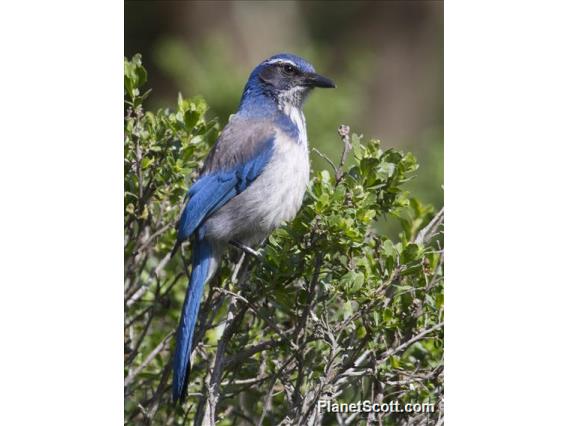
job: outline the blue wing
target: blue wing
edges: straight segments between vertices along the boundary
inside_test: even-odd
[[[198,179],[188,192],[188,201],[182,213],[178,226],[178,242],[186,240],[191,236],[208,217],[238,194],[242,192],[259,176],[273,154],[275,136],[271,126],[265,123],[255,123],[247,125],[244,121],[233,120],[227,127],[206,161],[203,175]]]
[[[187,203],[182,213],[178,226],[178,239],[173,254],[180,243],[195,234],[193,240],[193,256],[191,277],[181,315],[176,340],[176,345],[173,362],[173,381],[172,388],[174,401],[183,400],[187,386],[190,368],[190,358],[195,328],[201,300],[214,256],[211,242],[207,241],[199,230],[203,230],[202,224],[208,217],[249,186],[262,172],[272,156],[274,148],[275,132],[272,123],[256,120],[252,122],[238,118],[232,118],[206,160],[202,175],[189,190]]]

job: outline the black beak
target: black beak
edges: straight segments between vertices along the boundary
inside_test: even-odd
[[[335,88],[336,86],[334,82],[330,79],[316,73],[306,73],[303,77],[302,82],[304,86],[312,87],[329,88]]]

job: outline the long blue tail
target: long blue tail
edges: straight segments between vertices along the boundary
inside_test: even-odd
[[[195,327],[198,315],[200,304],[204,289],[213,261],[213,249],[210,243],[206,239],[195,238],[193,242],[192,272],[177,332],[176,345],[173,363],[173,401],[184,400],[187,387],[187,383],[190,367],[190,358]]]

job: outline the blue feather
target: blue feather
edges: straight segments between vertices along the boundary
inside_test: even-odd
[[[186,241],[193,233],[207,216],[220,206],[220,201],[227,200],[233,197],[238,180],[235,173],[222,173],[220,174],[206,175],[199,179],[188,193],[189,199],[180,218],[178,230],[178,241]]]
[[[178,241],[186,241],[204,221],[208,217],[234,197],[245,190],[262,172],[272,155],[274,147],[274,138],[270,138],[263,144],[261,149],[255,156],[241,164],[234,166],[229,171],[218,170],[202,176],[188,191],[189,199],[182,213],[178,226]]]
[[[248,187],[262,172],[272,155],[274,147],[274,139],[270,138],[262,145],[260,150],[250,159],[227,170],[219,169],[204,175],[192,186],[188,192],[189,199],[181,216],[178,229],[178,243],[193,236],[192,241],[193,250],[191,279],[187,292],[177,333],[175,353],[173,363],[173,400],[177,401],[184,398],[190,367],[190,359],[194,334],[194,330],[197,320],[200,303],[211,267],[214,254],[212,244],[204,237],[206,226],[202,223],[212,214]]]
[[[182,314],[177,332],[176,343],[173,365],[173,399],[176,401],[183,398],[187,387],[186,383],[190,367],[190,358],[195,327],[199,310],[200,303],[203,293],[213,255],[213,250],[211,244],[206,240],[198,237],[194,240],[193,253],[193,265],[190,283],[187,292],[183,307]]]

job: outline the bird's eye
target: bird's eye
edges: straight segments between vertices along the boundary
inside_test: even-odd
[[[295,68],[291,65],[287,64],[288,65],[284,65],[283,69],[285,74],[289,74],[290,75],[294,73],[295,72]]]

